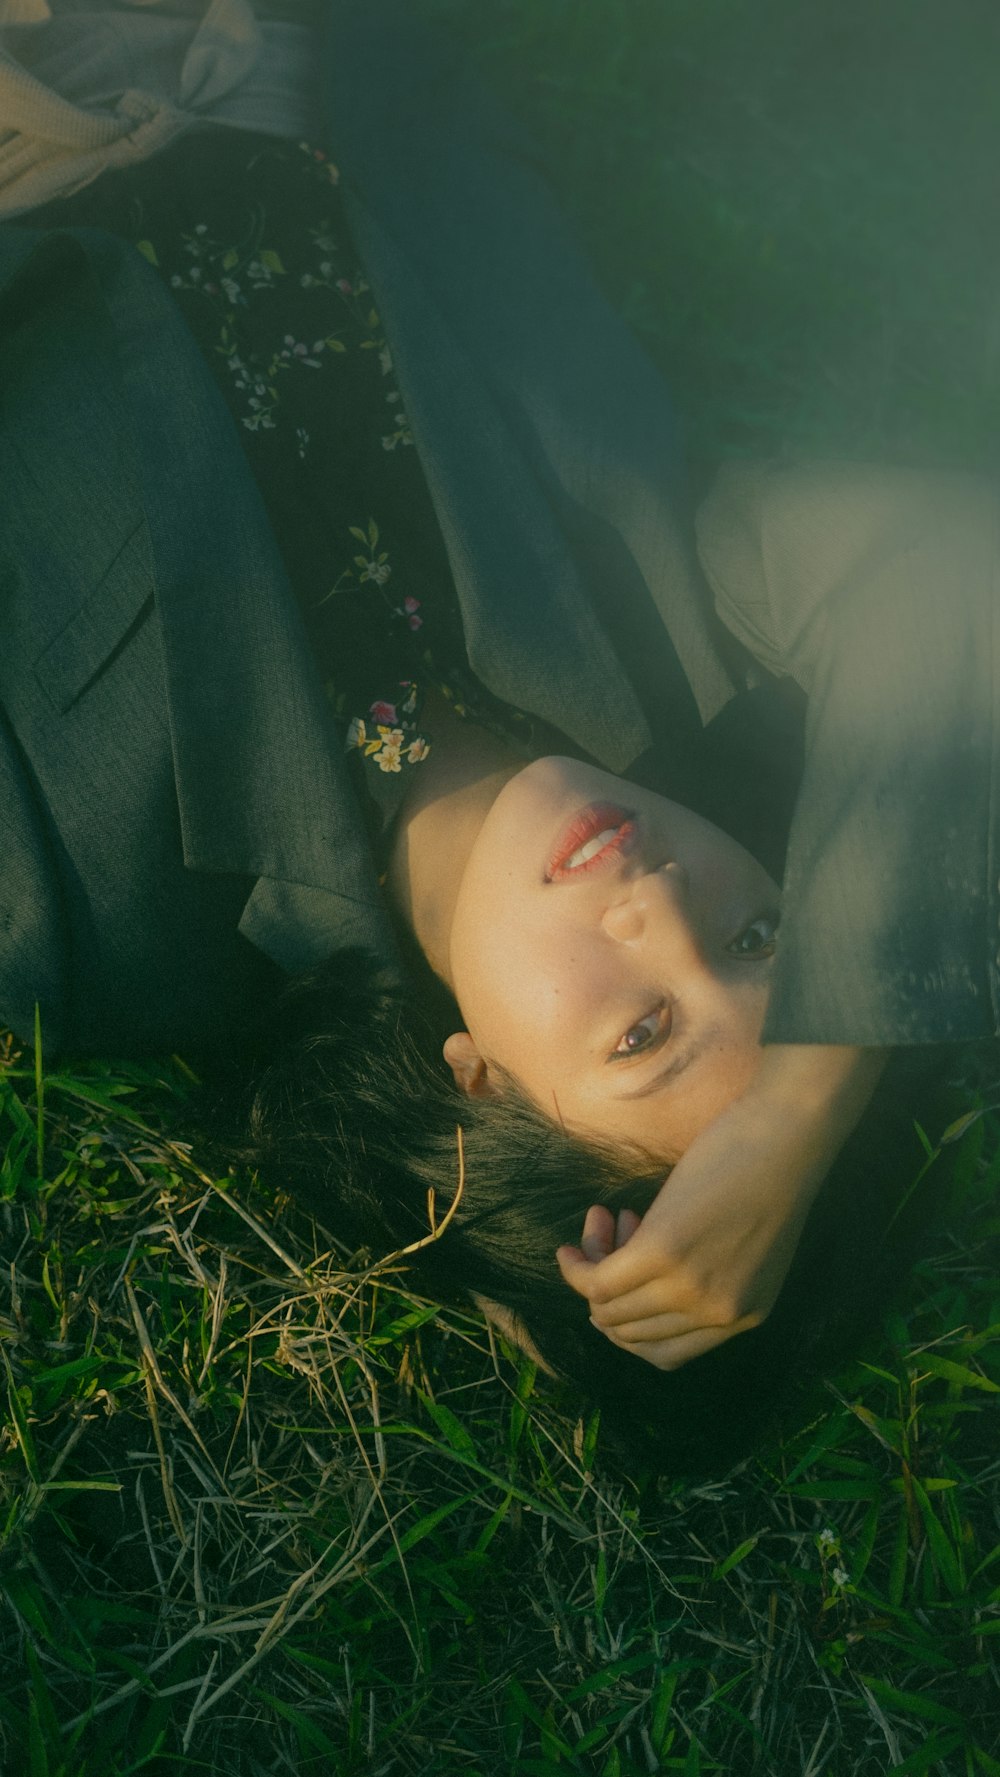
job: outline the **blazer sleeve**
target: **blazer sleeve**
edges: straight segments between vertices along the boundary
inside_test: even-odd
[[[763,1041],[888,1046],[974,1040],[1000,1033],[998,808],[1000,712],[997,491],[972,475],[854,465],[767,466],[742,464],[723,468],[698,514],[699,552],[723,621],[769,672],[794,678],[807,694],[804,773],[792,820],[783,894],[783,918]]]

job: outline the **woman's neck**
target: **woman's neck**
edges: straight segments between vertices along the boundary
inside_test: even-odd
[[[410,928],[434,972],[450,986],[449,941],[456,899],[468,857],[483,822],[500,790],[526,763],[513,746],[457,716],[436,690],[428,697],[422,714],[433,737],[428,756],[414,772],[406,799],[396,823],[385,884],[391,904]]]

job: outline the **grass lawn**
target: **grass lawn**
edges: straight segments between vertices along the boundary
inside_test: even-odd
[[[945,1131],[928,1117],[913,1178],[927,1221],[919,1263],[856,1360],[815,1384],[777,1436],[729,1475],[695,1483],[653,1474],[605,1449],[596,1420],[472,1317],[421,1301],[401,1270],[374,1272],[254,1181],[213,1177],[183,1140],[189,1080],[183,1064],[72,1067],[10,1044],[0,1052],[0,1339],[6,1407],[0,1445],[0,1768],[5,1777],[125,1777],[126,1773],[551,1774],[815,1777],[996,1777],[1000,1772],[1000,1130],[989,1060],[941,1056],[969,1118]],[[461,37],[535,137],[607,287],[677,391],[695,461],[727,452],[834,453],[996,468],[1000,442],[999,13],[966,0],[492,0],[418,0]]]

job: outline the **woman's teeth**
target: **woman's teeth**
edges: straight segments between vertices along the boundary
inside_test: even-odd
[[[614,827],[607,829],[596,835],[574,851],[566,860],[563,867],[569,871],[587,862],[594,857],[617,836],[620,828]]]

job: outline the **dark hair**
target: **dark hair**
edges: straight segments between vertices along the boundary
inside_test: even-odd
[[[617,1349],[590,1325],[586,1302],[563,1284],[553,1255],[558,1244],[578,1241],[584,1212],[593,1201],[644,1212],[662,1184],[666,1169],[640,1150],[579,1140],[540,1111],[512,1082],[499,1096],[470,1099],[458,1093],[440,1056],[441,1029],[412,989],[399,989],[362,953],[352,951],[291,984],[268,1030],[268,1054],[252,1085],[242,1157],[308,1207],[341,1241],[382,1256],[421,1241],[446,1215],[458,1189],[460,1136],[465,1188],[442,1237],[419,1246],[409,1261],[431,1293],[450,1300],[488,1299],[515,1313],[548,1365],[602,1407],[605,1427],[655,1464],[687,1472],[718,1467],[740,1455],[769,1425],[785,1399],[820,1364],[831,1360],[884,1298],[887,1251],[880,1234],[915,1174],[923,1154],[913,1127],[913,1069],[893,1064],[821,1191],[781,1297],[766,1323],[675,1372],[666,1374]]]
[[[665,1176],[642,1151],[582,1142],[547,1117],[509,1080],[501,1096],[478,1099],[461,1095],[441,1057],[441,1034],[421,997],[394,984],[361,953],[349,952],[290,984],[270,1029],[269,1054],[252,1087],[247,1124],[249,1157],[267,1177],[304,1203],[348,1245],[367,1247],[377,1256],[410,1244],[430,1233],[428,1193],[433,1192],[434,1220],[440,1225],[457,1191],[461,1156],[465,1179],[462,1200],[445,1236],[414,1254],[414,1265],[439,1293],[454,1297],[488,1296],[527,1318],[538,1316],[539,1292],[559,1278],[553,1246],[579,1237],[580,1205],[602,1200],[645,1208]]]

